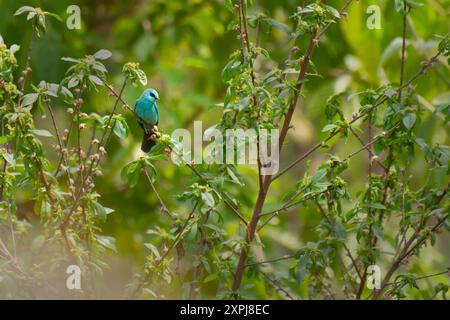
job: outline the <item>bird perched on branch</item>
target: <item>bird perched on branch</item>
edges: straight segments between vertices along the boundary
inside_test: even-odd
[[[138,123],[141,127],[143,129],[144,133],[141,145],[141,150],[146,153],[150,151],[152,147],[156,144],[156,141],[159,136],[158,128],[157,127],[159,120],[159,113],[157,103],[159,97],[158,93],[155,89],[151,88],[150,89],[146,89],[140,97],[135,103],[134,112],[137,118]]]

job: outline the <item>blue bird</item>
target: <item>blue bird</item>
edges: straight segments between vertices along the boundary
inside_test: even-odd
[[[134,108],[134,112],[137,118],[138,123],[141,127],[143,129],[144,133],[141,145],[141,150],[146,153],[150,151],[152,147],[156,144],[156,137],[158,133],[157,127],[159,120],[159,114],[158,107],[156,102],[159,98],[158,92],[155,89],[151,88],[145,90],[140,97],[136,102]]]

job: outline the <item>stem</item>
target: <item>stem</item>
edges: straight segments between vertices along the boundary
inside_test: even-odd
[[[81,129],[80,114],[81,104],[78,100],[76,109],[77,119],[77,144],[78,164],[79,176],[79,180],[83,181],[83,163],[82,159],[81,138]],[[81,186],[80,184],[80,188],[83,188],[82,184]],[[79,97],[80,99],[80,95],[79,93]]]
[[[176,219],[176,216],[171,212],[169,210],[162,199],[155,186],[148,172],[146,167],[144,165],[143,169],[146,176],[150,184],[152,189],[156,195],[158,200],[159,201],[163,212],[167,213],[172,219]]]
[[[1,178],[0,187],[0,202],[3,201],[4,187],[5,182],[6,184],[6,174],[7,162],[4,158],[3,161],[0,177]]]
[[[302,88],[308,67],[309,62],[316,42],[317,41],[316,36],[317,32],[313,32],[310,39],[309,44],[304,57],[301,62],[299,78],[298,78],[296,90],[293,100],[285,117],[279,139],[279,150],[281,150],[288,131],[293,114],[298,100],[299,94]],[[271,176],[265,176],[259,189],[258,195],[250,222],[247,228],[247,234],[246,241],[248,245],[252,242],[255,235],[256,229],[260,216],[272,178]],[[233,291],[237,291],[240,287],[246,262],[248,254],[247,248],[242,248],[233,283]]]
[[[67,148],[68,146],[70,135],[73,127],[74,119],[75,112],[72,116],[66,137],[64,139],[64,147],[61,151],[61,155],[56,169],[54,174],[55,178],[59,173],[64,160],[67,164],[68,163],[68,159],[64,157],[68,157],[66,153],[65,155],[63,150]]]
[[[30,65],[32,53],[33,46],[36,35],[36,17],[33,21],[32,26],[32,33],[30,42],[28,47],[28,51],[26,60],[26,64],[24,69],[22,72],[22,76],[20,80],[19,79],[20,90],[22,93],[21,97],[22,96],[24,91],[27,79],[29,74],[31,70]]]
[[[180,240],[190,221],[193,217],[196,209],[199,203],[199,201],[197,201],[194,206],[184,223],[180,230],[179,230],[177,235],[176,237],[169,248],[167,250],[161,257],[159,260],[159,261],[163,261],[168,255],[173,248],[177,245]]]
[[[370,222],[369,225],[368,240],[372,248],[372,249],[376,246],[375,242],[372,247],[372,239],[373,235],[372,228],[374,221],[373,222],[372,201],[372,159],[373,155],[372,150],[372,143],[369,147],[368,152],[369,156],[368,171],[368,217],[367,217]],[[363,276],[361,277],[359,286],[356,295],[356,299],[360,299],[364,290],[364,286],[366,281],[367,275],[367,265],[364,268]],[[372,140],[372,111],[370,111],[368,117],[369,117],[368,130],[368,139],[370,143]]]
[[[267,281],[269,281],[277,290],[278,291],[282,293],[291,300],[296,300],[290,293],[279,284],[278,284],[277,280],[275,280],[271,278],[265,273],[261,271],[259,271]]]
[[[369,152],[370,152],[370,150],[369,146],[367,146],[361,138],[351,126],[349,126],[349,129],[352,133],[357,139],[363,147],[365,149]],[[379,166],[385,170],[386,170],[386,168],[379,160],[375,159],[374,160]]]
[[[45,101],[45,102],[51,118],[53,127],[55,131],[55,136],[56,134],[59,150],[61,153],[63,149],[63,145],[59,131],[58,126],[57,127],[55,116],[52,108],[48,100]],[[66,173],[69,180],[70,181],[71,176],[67,160],[64,156],[62,159],[63,162],[66,167]],[[72,196],[74,196],[74,192],[72,190]]]
[[[117,108],[118,104],[119,101],[123,101],[121,97],[126,85],[126,80],[124,80],[124,81],[118,95],[114,105],[111,113],[105,125],[105,128],[103,132],[99,143],[97,149],[96,153],[100,155],[96,161],[95,160],[90,163],[90,167],[88,172],[91,173],[93,169],[94,168],[98,166],[102,158],[103,154],[99,152],[100,148],[105,148],[108,141],[113,131],[114,125],[115,127],[115,121],[111,127],[111,122]],[[110,89],[107,84],[108,89],[112,90]],[[112,130],[107,130],[110,129]]]
[[[402,87],[404,79],[405,64],[406,58],[406,36],[407,22],[406,1],[404,1],[404,5],[403,24],[402,47],[401,67],[400,78],[400,87],[398,93],[398,100],[402,99],[401,98],[402,91]]]
[[[112,119],[115,113],[116,109],[118,105],[119,100],[120,100],[126,85],[126,80],[124,80],[124,81],[118,95],[112,110],[108,119],[105,126],[105,130],[103,132],[102,136],[100,140],[99,147],[102,146],[103,143],[107,132],[110,126],[111,122]],[[112,127],[111,130],[113,129]]]

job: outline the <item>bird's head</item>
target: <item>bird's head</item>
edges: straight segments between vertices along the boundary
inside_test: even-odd
[[[155,89],[151,88],[150,89],[146,89],[143,94],[145,98],[146,98],[154,102],[155,101],[159,99],[159,95],[157,91]]]

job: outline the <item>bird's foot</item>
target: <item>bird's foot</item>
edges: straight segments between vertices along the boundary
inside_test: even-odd
[[[155,126],[157,125],[153,126],[152,130],[153,134],[154,134],[158,137],[157,138],[161,137],[161,133],[159,131],[157,126]]]

